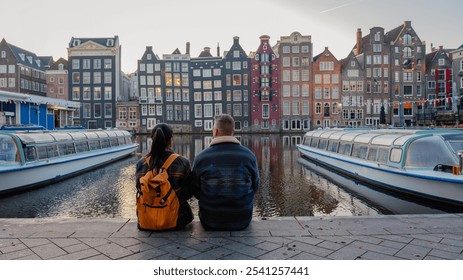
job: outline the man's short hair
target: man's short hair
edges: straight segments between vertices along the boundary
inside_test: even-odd
[[[214,117],[215,125],[221,135],[223,135],[230,136],[234,134],[234,120],[232,116],[228,114],[219,114],[221,115],[217,115]]]

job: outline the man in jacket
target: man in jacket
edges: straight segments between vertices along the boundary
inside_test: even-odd
[[[197,155],[194,160],[192,173],[194,186],[194,195],[199,201],[199,215],[201,223],[206,229],[215,230],[240,230],[246,228],[252,219],[254,199],[254,195],[258,188],[259,182],[258,164],[255,155],[247,148],[241,145],[238,139],[233,136],[234,132],[234,119],[229,115],[223,114],[215,117],[214,121],[213,136],[210,146]]]

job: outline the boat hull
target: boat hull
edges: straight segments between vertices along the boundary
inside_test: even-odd
[[[440,176],[433,175],[431,171],[411,171],[403,170],[346,156],[316,149],[302,145],[297,146],[302,155],[315,162],[327,168],[365,183],[389,190],[398,192],[428,200],[451,205],[463,206],[463,180],[460,176],[444,173]]]
[[[88,171],[128,156],[134,153],[139,145],[136,144],[126,146],[122,146],[105,150],[101,150],[96,153],[86,153],[60,158],[55,158],[24,165],[20,165],[3,170],[0,170],[0,194],[3,195],[51,184]]]

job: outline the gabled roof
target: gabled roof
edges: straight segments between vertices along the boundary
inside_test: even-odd
[[[18,63],[31,68],[41,71],[45,71],[45,66],[40,59],[36,54],[18,47],[14,45],[7,43],[9,47],[16,59]]]
[[[323,54],[327,53],[337,61],[339,62],[339,61],[331,52],[328,48],[329,47],[325,47],[324,51],[313,58],[313,62],[316,62]]]
[[[52,56],[40,56],[39,58],[44,66],[47,68],[49,68],[54,62],[54,60]]]
[[[384,35],[385,37],[385,42],[387,43],[393,41],[395,42],[398,38],[400,34],[404,27],[404,24],[401,25],[389,31]]]
[[[62,57],[57,60],[57,61],[52,64],[48,70],[60,70],[59,67],[60,64],[64,65],[63,66],[63,70],[67,70],[68,68],[68,61]]]
[[[207,57],[213,57],[211,53],[210,54],[210,49],[209,47],[205,47],[203,51],[202,51],[198,57],[202,58]]]
[[[72,37],[70,42],[69,43],[69,48],[72,48],[90,41],[94,42],[102,46],[107,47],[114,47],[118,46],[119,42],[119,40],[118,36],[114,36],[115,37],[90,38],[76,38]],[[112,43],[114,44],[110,45],[112,39]],[[77,42],[79,43],[77,45],[76,41]]]

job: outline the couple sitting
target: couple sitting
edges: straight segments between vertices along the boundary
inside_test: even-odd
[[[167,170],[169,181],[176,193],[180,203],[176,229],[182,229],[193,220],[193,214],[187,200],[194,195],[199,201],[199,217],[202,224],[208,230],[240,230],[246,228],[252,220],[254,196],[259,184],[259,178],[257,161],[255,155],[247,148],[241,145],[238,139],[234,138],[234,119],[229,115],[224,114],[214,117],[213,139],[209,147],[195,157],[191,170],[189,160],[181,156],[176,158]],[[137,163],[137,188],[141,187],[139,179],[149,170],[149,166],[155,166],[158,170],[172,153],[173,135],[171,128],[165,124],[157,124],[153,130],[151,150],[148,154],[150,162],[147,164],[145,157]]]

